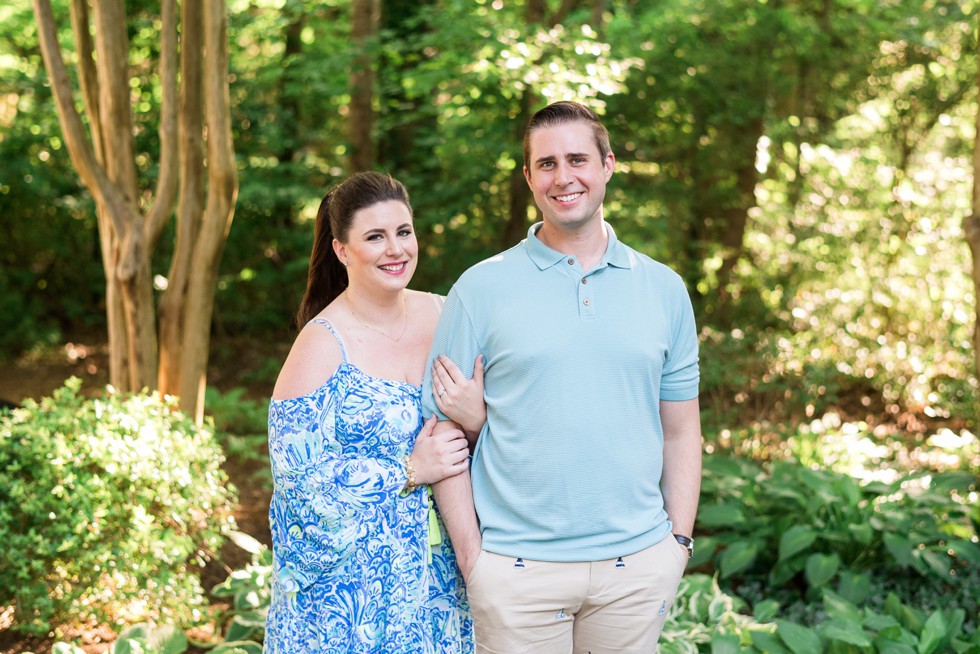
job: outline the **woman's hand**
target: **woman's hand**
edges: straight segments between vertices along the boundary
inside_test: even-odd
[[[466,433],[474,441],[481,430],[486,419],[486,407],[484,399],[484,364],[483,355],[478,355],[474,363],[473,379],[467,379],[455,363],[444,355],[438,355],[433,364],[433,392],[436,405],[448,417],[459,424]]]
[[[465,436],[453,423],[447,422],[438,423],[436,416],[432,416],[425,424],[416,439],[414,448],[411,454],[412,463],[415,470],[416,482],[419,485],[431,484],[461,473],[468,469],[469,448]]]

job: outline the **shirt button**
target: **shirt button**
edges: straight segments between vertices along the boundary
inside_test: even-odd
[[[569,258],[567,261],[568,264],[570,265],[574,265],[574,258]]]
[[[587,278],[582,278],[581,283],[583,284],[587,284]]]
[[[585,306],[589,306],[590,305],[590,301],[589,299],[585,299],[583,302]]]

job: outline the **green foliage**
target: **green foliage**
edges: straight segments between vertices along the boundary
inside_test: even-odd
[[[980,566],[980,548],[977,544],[977,509],[970,497],[976,494],[976,474],[960,471],[907,473],[888,481],[874,480],[863,483],[845,473],[807,467],[789,459],[764,465],[736,457],[718,455],[706,457],[698,524],[698,546],[692,566],[711,564],[726,583],[767,588],[766,597],[779,597],[789,603],[804,603],[836,582],[840,590],[859,602],[869,595],[869,573],[878,578],[919,578],[912,584],[933,584],[951,595],[962,594],[967,609],[980,610],[980,599],[965,592],[976,579],[969,572]]]
[[[0,568],[0,604],[15,605],[15,630],[45,634],[52,624],[95,619],[112,623],[163,619],[182,625],[201,621],[205,599],[195,569],[218,550],[233,525],[231,509],[236,497],[220,467],[223,459],[210,427],[200,428],[176,410],[174,400],[147,393],[125,396],[110,390],[91,400],[79,395],[80,380],[73,378],[51,396],[0,416],[0,536],[7,553]]]
[[[224,393],[213,387],[207,387],[205,401],[206,412],[213,418],[216,437],[226,455],[237,461],[254,467],[250,480],[267,488],[272,489],[271,471],[268,465],[268,445],[267,436],[268,400],[257,401],[247,398],[243,388],[234,388]]]
[[[737,596],[727,594],[720,589],[717,579],[704,574],[692,573],[682,579],[675,599],[662,632],[658,651],[668,654],[692,654],[696,652],[711,652],[715,654],[741,651],[740,646],[745,641],[748,629],[759,624],[752,616],[746,615],[747,604]]]
[[[206,388],[205,404],[209,414],[213,419],[216,431],[220,433],[247,436],[257,434],[265,434],[267,430],[268,408],[268,401],[257,401],[246,397],[246,389],[239,387],[224,391],[211,387]]]
[[[226,580],[211,590],[214,596],[220,598],[231,598],[232,605],[226,617],[227,626],[224,632],[225,645],[243,646],[254,639],[261,640],[264,632],[266,616],[271,599],[272,551],[264,547],[254,548],[253,562],[242,570],[233,571]]]
[[[659,651],[669,654],[716,654],[764,652],[771,654],[839,654],[853,652],[891,654],[980,653],[980,631],[964,626],[964,609],[940,609],[924,612],[904,603],[894,594],[888,593],[881,608],[857,608],[863,600],[851,601],[825,588],[819,598],[820,613],[810,625],[778,616],[778,606],[771,599],[758,603],[750,615],[747,603],[738,596],[726,593],[715,578],[699,573],[690,573],[683,579],[661,636]]]

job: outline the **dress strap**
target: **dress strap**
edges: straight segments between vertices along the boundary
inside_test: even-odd
[[[344,343],[338,332],[326,319],[320,318],[314,318],[309,321],[309,323],[316,323],[325,326],[334,336],[337,341],[341,351],[343,363],[348,363],[347,351]]]
[[[437,312],[440,316],[445,302],[445,297],[434,293],[429,293],[435,305]]]

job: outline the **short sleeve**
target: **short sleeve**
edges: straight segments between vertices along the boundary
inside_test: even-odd
[[[479,338],[457,288],[455,286],[447,296],[434,336],[421,388],[423,416],[426,420],[435,413],[440,420],[451,420],[438,409],[432,394],[432,368],[435,358],[441,354],[450,358],[461,370],[467,378],[472,378],[475,359],[481,352]]]
[[[661,400],[672,401],[685,401],[698,397],[699,377],[699,352],[696,326],[692,303],[683,283],[678,277],[674,292],[671,331],[672,335],[671,344],[664,367],[661,385]]]

